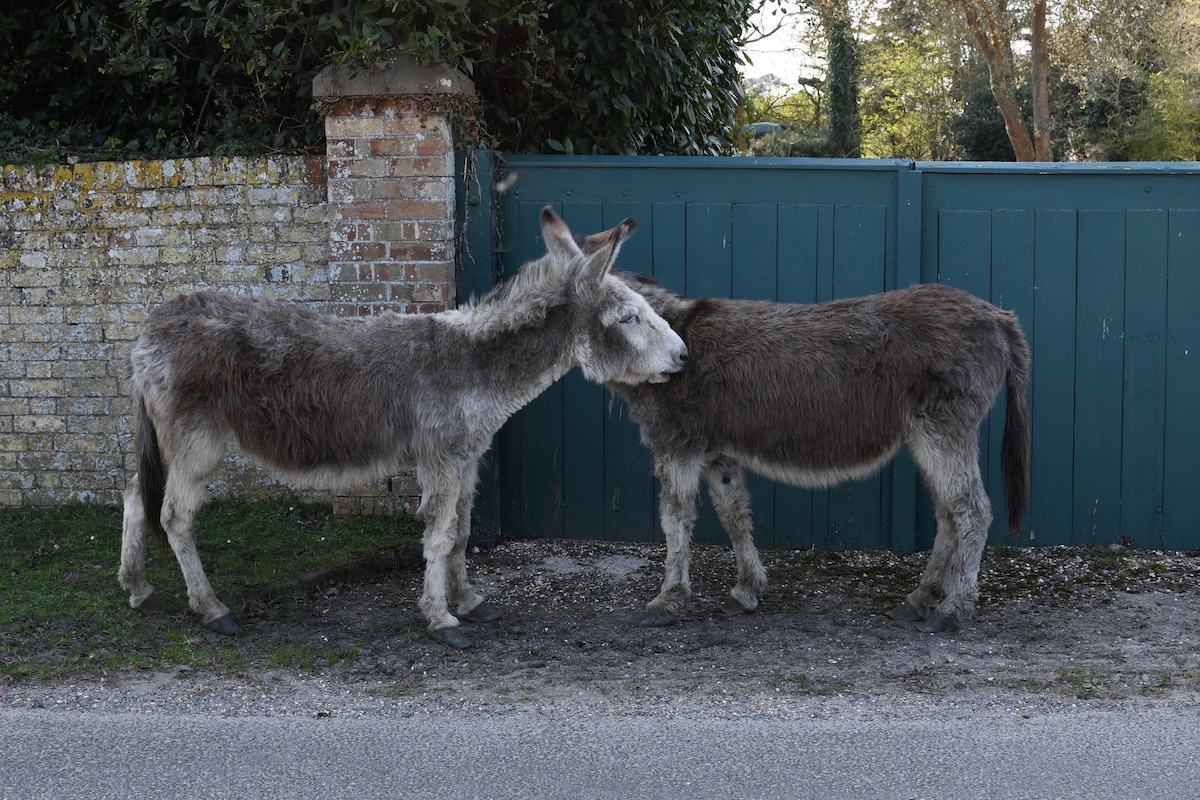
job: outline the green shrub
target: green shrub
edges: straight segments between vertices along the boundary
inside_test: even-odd
[[[332,4],[308,0],[68,0],[55,4],[19,0],[0,8],[0,151],[7,160],[54,161],[69,155],[85,159],[274,152],[322,152],[323,125],[311,107],[311,78],[326,65],[382,63],[402,51],[424,64],[447,63],[471,76],[480,94],[481,143],[511,152],[714,154],[729,151],[733,114],[738,102],[738,45],[750,11],[748,0],[717,4],[696,0],[585,0],[575,3],[498,0],[377,0]]]

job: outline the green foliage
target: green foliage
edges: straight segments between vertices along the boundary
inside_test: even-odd
[[[172,555],[150,551],[149,576],[168,606],[167,614],[143,616],[132,611],[116,579],[121,540],[121,510],[79,503],[62,508],[0,508],[0,678],[42,677],[151,666],[209,666],[236,670],[246,657],[234,642],[205,635],[197,618],[186,611],[186,588]],[[415,547],[421,525],[410,518],[368,517],[332,518],[328,506],[286,502],[250,503],[218,501],[204,505],[198,521],[198,541],[207,571],[221,597],[241,619],[302,613],[303,595],[296,576],[320,567],[334,568],[391,548]],[[265,653],[283,663],[311,664],[310,657],[297,655],[294,643],[286,643],[280,653]]]
[[[715,154],[729,151],[733,114],[738,102],[738,46],[750,12],[749,0],[714,5],[700,0],[588,0],[571,4],[542,0],[375,0],[330,4],[309,0],[67,0],[50,6],[25,0],[0,8],[0,151],[10,159],[53,160],[69,154],[87,158],[320,150],[324,126],[311,108],[311,79],[325,65],[383,63],[403,51],[423,64],[449,63],[473,78],[480,95],[480,116],[490,144],[508,152]]]
[[[914,21],[913,25],[899,28],[894,25],[869,29],[860,47],[860,114],[862,122],[863,155],[869,157],[909,158],[915,160],[944,160],[958,157],[959,153],[949,122],[963,113],[963,101],[953,92],[955,76],[960,66],[929,28]],[[992,114],[999,116],[989,96]]]
[[[827,157],[829,150],[828,134],[824,131],[813,131],[801,129],[788,129],[753,140],[749,145],[749,155],[764,157],[792,157],[815,158]]]
[[[956,145],[962,159],[970,161],[991,161],[1010,162],[1016,160],[1013,147],[1005,129],[1005,123],[989,87],[986,69],[982,64],[978,64],[976,70],[965,82],[965,97],[961,112],[951,120],[950,127]],[[1020,92],[1017,101],[1022,105],[1024,114],[1028,116],[1028,92]]]

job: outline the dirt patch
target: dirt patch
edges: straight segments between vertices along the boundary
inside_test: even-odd
[[[981,573],[981,599],[974,618],[956,633],[928,635],[885,614],[917,581],[926,556],[870,552],[764,551],[772,587],[757,612],[729,619],[719,609],[734,578],[733,554],[725,548],[696,547],[692,569],[695,597],[683,620],[670,628],[643,629],[633,623],[661,581],[662,546],[542,540],[510,542],[471,556],[469,566],[475,586],[505,613],[498,622],[465,626],[476,646],[456,652],[427,639],[415,607],[422,575],[414,568],[323,586],[308,595],[307,612],[291,620],[249,621],[245,643],[252,648],[255,635],[289,636],[300,646],[338,654],[337,662],[319,669],[326,678],[350,682],[388,677],[398,692],[472,688],[481,692],[538,694],[548,690],[601,692],[634,687],[668,693],[721,692],[812,694],[954,693],[970,688],[1090,698],[1123,698],[1200,692],[1200,559],[1196,555],[1075,548],[988,549]]]

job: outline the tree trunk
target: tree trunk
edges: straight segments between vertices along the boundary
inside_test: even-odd
[[[847,18],[835,18],[829,22],[829,40],[827,89],[829,112],[829,127],[828,156],[842,158],[859,157],[861,145],[857,90],[857,53],[849,22]]]
[[[1015,97],[1015,86],[1009,73],[1005,61],[1007,29],[999,24],[993,9],[987,3],[979,3],[974,0],[953,0],[963,11],[965,20],[988,67],[990,88],[1004,120],[1006,130],[1017,161],[1038,161],[1033,143]],[[1044,13],[1044,0],[1034,0],[1042,4]]]
[[[1037,161],[1048,162],[1054,161],[1050,135],[1050,116],[1047,71],[1046,0],[1033,0],[1033,15],[1031,51],[1031,67],[1033,135]]]

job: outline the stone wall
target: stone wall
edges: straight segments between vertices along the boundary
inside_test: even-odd
[[[132,465],[128,388],[122,378],[128,349],[148,311],[170,295],[199,288],[220,288],[323,306],[329,302],[326,178],[322,158],[198,159],[176,161],[103,163],[37,168],[4,167],[0,189],[0,505],[41,505],[76,500],[117,503]],[[257,491],[272,484],[234,462],[217,481],[216,491]]]
[[[449,123],[419,100],[443,92],[469,99],[474,89],[460,75],[408,65],[359,75],[331,73],[314,80],[314,92],[327,119],[327,157],[220,158],[3,168],[0,183],[0,505],[45,505],[81,500],[117,505],[133,465],[128,388],[123,377],[129,347],[148,311],[171,295],[201,288],[218,288],[301,303],[342,315],[438,311],[454,305],[454,162]],[[332,499],[339,513],[415,510],[417,490],[411,475],[399,475],[337,495],[304,493],[306,499]],[[233,452],[212,485],[214,493],[248,497],[291,492]]]

